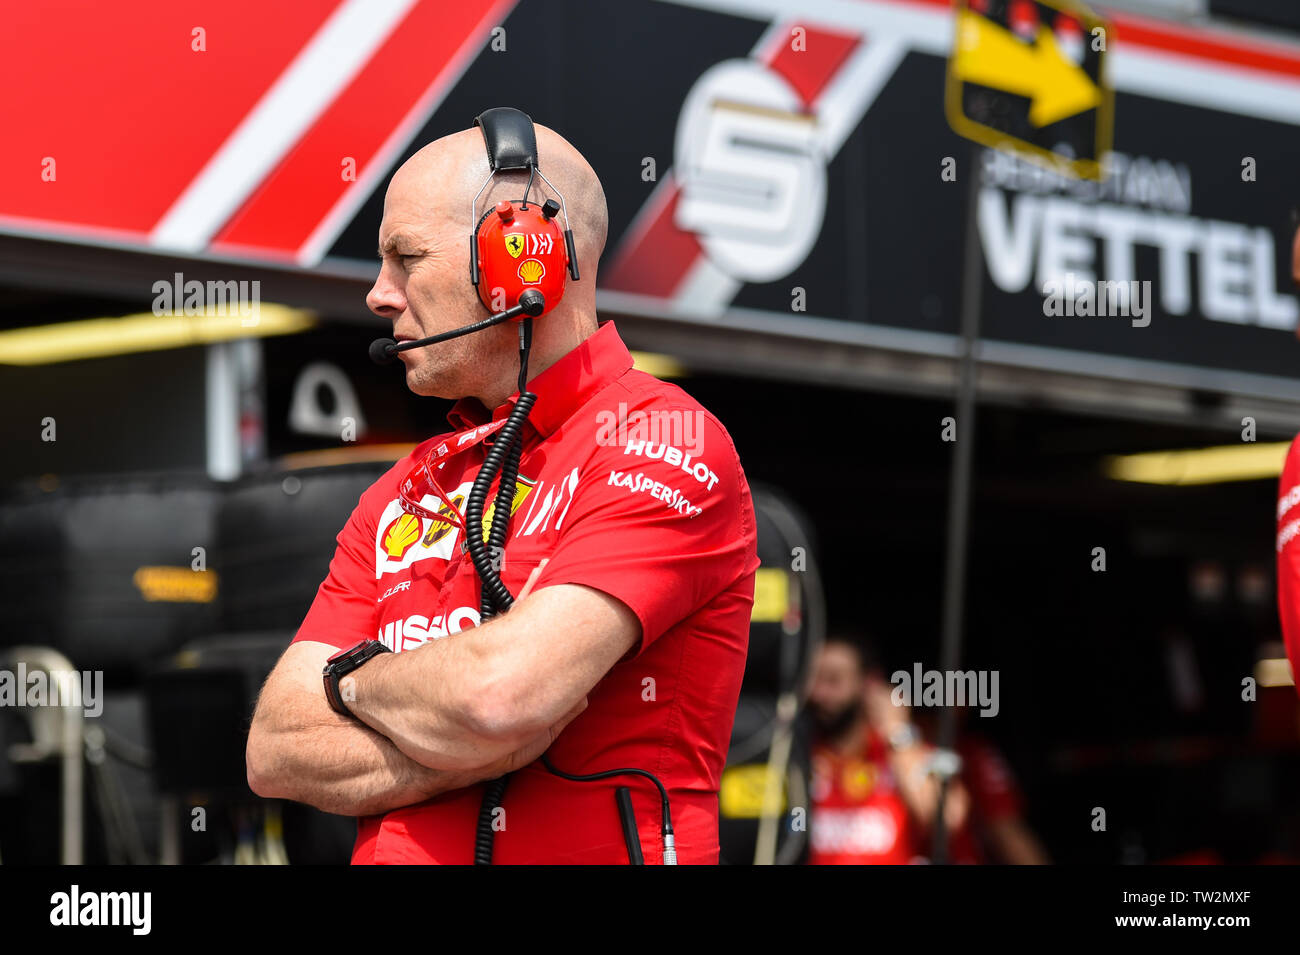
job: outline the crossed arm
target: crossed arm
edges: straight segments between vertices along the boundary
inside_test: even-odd
[[[249,785],[260,796],[296,800],[341,815],[369,815],[408,805],[514,770],[536,759],[585,707],[587,693],[641,638],[640,620],[624,603],[600,591],[575,584],[548,587],[517,600],[511,612],[463,633],[431,641],[412,651],[376,656],[353,674],[355,700],[348,703],[357,720],[338,715],[329,707],[322,690],[321,672],[334,646],[305,641],[291,645],[275,667],[261,693],[251,727],[246,754]]]

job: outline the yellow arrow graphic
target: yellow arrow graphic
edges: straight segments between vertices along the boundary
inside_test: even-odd
[[[1033,125],[1042,127],[1100,105],[1101,90],[1084,71],[1060,50],[1050,29],[1040,25],[1035,45],[1026,44],[1008,30],[969,10],[958,12],[956,47],[953,60],[953,69],[957,79],[1031,98],[1031,105],[1028,118]]]

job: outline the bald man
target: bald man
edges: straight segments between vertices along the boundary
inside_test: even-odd
[[[581,271],[551,311],[536,320],[527,389],[539,396],[524,428],[519,477],[499,573],[516,600],[507,614],[480,620],[481,585],[454,521],[412,517],[400,505],[398,484],[433,448],[462,442],[433,436],[366,491],[338,539],[338,548],[312,608],[261,693],[246,749],[249,785],[261,796],[299,801],[360,820],[353,863],[471,863],[486,782],[510,774],[501,805],[491,812],[492,860],[501,863],[627,863],[641,846],[646,863],[664,862],[663,802],[654,783],[638,774],[581,783],[551,773],[541,760],[570,777],[631,768],[653,774],[666,789],[679,862],[717,862],[717,793],[745,663],[757,557],[753,502],[734,447],[723,425],[680,389],[638,371],[612,323],[597,323],[596,266],[606,240],[607,210],[599,178],[573,146],[549,128],[536,126],[538,168],[565,198]],[[401,341],[437,335],[488,316],[467,276],[471,201],[490,174],[484,135],[472,128],[435,141],[402,165],[389,184],[378,238],[382,267],[366,302]],[[517,399],[519,328],[513,321],[401,355],[407,385],[415,394],[457,399],[448,421],[467,449],[440,462],[437,481],[449,499],[428,502],[433,512],[459,511],[487,452],[482,426],[502,422]],[[498,171],[479,200],[480,210],[522,197],[526,174]],[[330,703],[321,672],[341,652],[351,668],[346,702]],[[615,790],[629,788],[636,839],[626,838]],[[529,201],[552,196],[538,178]]]

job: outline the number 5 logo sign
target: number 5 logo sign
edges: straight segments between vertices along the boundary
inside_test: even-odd
[[[731,60],[716,65],[702,75],[683,102],[675,139],[675,169],[682,185],[675,218],[678,227],[697,232],[704,251],[719,268],[736,279],[748,282],[772,282],[790,273],[807,257],[818,237],[824,217],[826,197],[826,163],[817,145],[815,117],[802,112],[800,97],[786,81],[764,65],[750,60]]]

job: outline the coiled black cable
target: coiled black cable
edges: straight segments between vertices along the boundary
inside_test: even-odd
[[[522,437],[510,445],[494,505],[494,515],[487,542],[487,551],[491,559],[493,569],[499,575],[504,566],[504,552],[505,540],[513,508],[522,448]],[[510,603],[495,606],[495,611],[505,613],[514,602],[507,588],[505,592]]]
[[[494,565],[494,555],[485,541],[482,525],[483,511],[490,486],[499,471],[503,473],[492,528],[494,536],[499,532],[500,548],[504,543],[505,529],[510,519],[510,503],[514,494],[520,453],[511,447],[522,442],[522,426],[538,396],[530,392],[524,392],[520,396],[487,455],[466,500],[466,545],[472,561],[482,583],[481,616],[484,620],[509,609],[513,602],[513,597],[502,581]],[[503,508],[501,498],[507,494]]]
[[[485,584],[481,598],[480,615],[482,620],[490,619],[497,612],[505,612],[513,601],[498,574],[516,484],[522,446],[522,438],[511,443],[502,472],[501,482],[495,502],[493,520],[487,547],[493,578],[483,577]],[[475,864],[491,864],[494,839],[493,818],[496,809],[501,804],[510,777],[509,773],[488,783],[481,803],[475,841]],[[486,583],[487,579],[494,579],[506,593],[509,603],[503,606],[495,604]],[[473,532],[475,541],[482,542],[481,519]]]
[[[522,442],[521,438],[511,444],[502,472],[501,482],[495,502],[493,520],[486,549],[499,559],[489,559],[488,565],[492,573],[491,577],[480,575],[484,583],[480,606],[480,620],[490,619],[497,612],[505,612],[513,602],[513,598],[500,579],[497,569],[502,566],[499,557],[503,552],[506,531],[509,521],[521,454]],[[476,865],[491,865],[494,840],[493,818],[503,799],[511,775],[507,774],[486,783],[476,829],[474,860]],[[505,591],[508,602],[503,606],[494,604],[487,583],[490,578]],[[471,526],[470,535],[482,547],[481,514],[478,523]],[[481,565],[476,561],[476,570]]]
[[[482,584],[480,603],[480,623],[509,610],[514,600],[499,574],[517,481],[523,443],[522,428],[538,396],[525,389],[532,334],[532,317],[525,317],[520,328],[520,367],[518,381],[519,398],[497,435],[473,484],[466,503],[466,546]],[[474,861],[476,865],[491,865],[494,840],[493,818],[502,801],[510,776],[506,774],[486,783],[476,827]],[[486,543],[482,527],[483,506],[489,489],[499,470],[501,480],[495,500],[492,525]]]
[[[538,396],[526,390],[528,361],[532,336],[532,317],[526,317],[520,328],[520,366],[518,382],[519,398],[494,440],[466,499],[466,548],[482,583],[480,602],[480,623],[509,610],[515,599],[501,579],[499,569],[503,564],[505,541],[511,516],[523,446],[523,426]],[[502,802],[511,774],[507,774],[485,783],[475,832],[474,865],[491,865],[494,845],[494,816]],[[649,772],[634,768],[610,770],[586,775],[569,774],[556,769],[544,753],[541,760],[546,769],[557,777],[576,782],[586,782],[631,775],[647,778],[657,787],[662,801],[664,856],[665,864],[676,864],[676,853],[667,791],[659,779]],[[494,505],[492,525],[485,541],[482,525],[483,511],[487,495],[498,471],[502,474]]]

